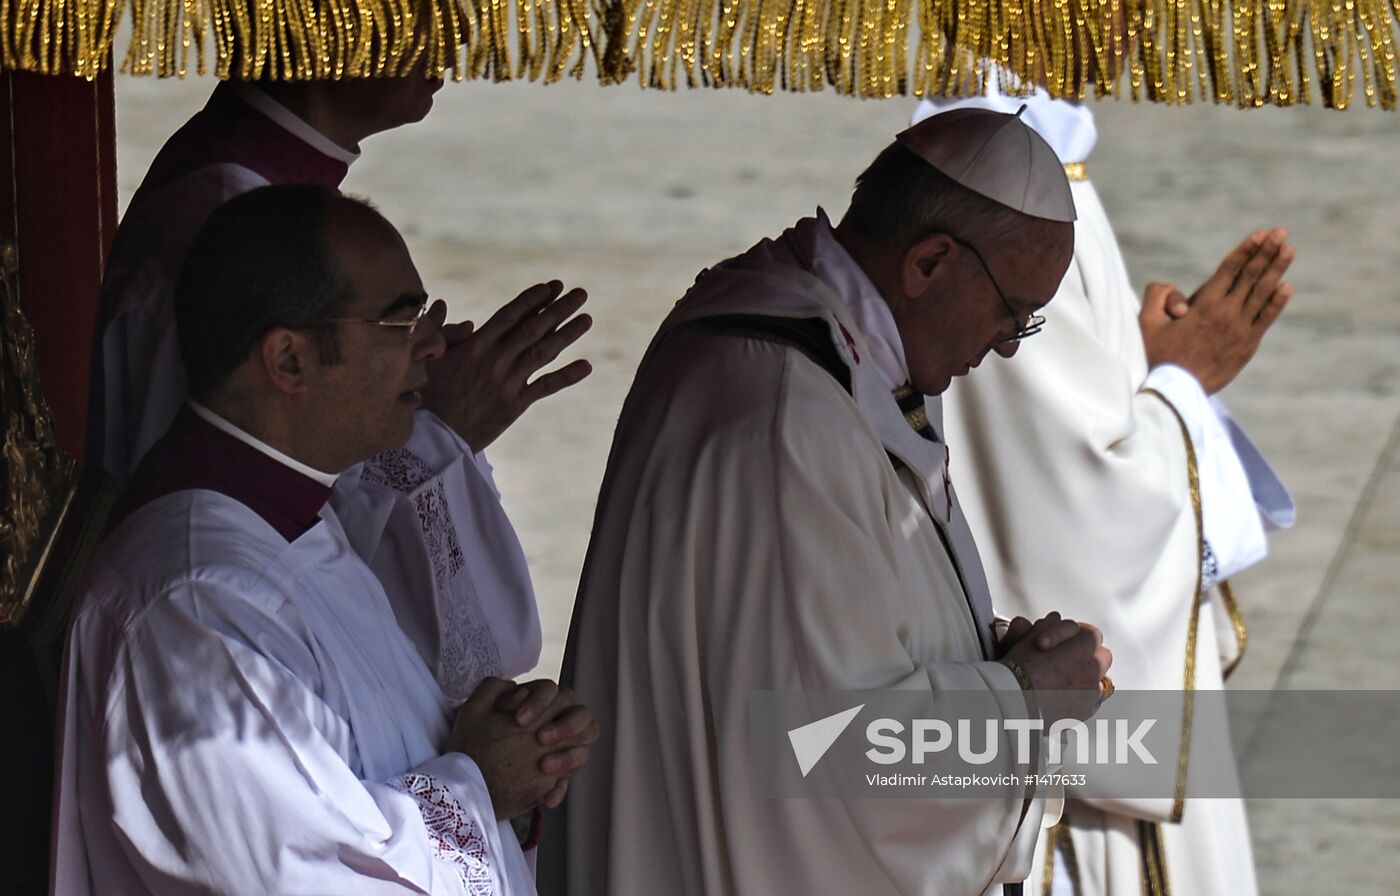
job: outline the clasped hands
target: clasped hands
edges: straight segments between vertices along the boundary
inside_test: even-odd
[[[531,377],[587,332],[593,322],[587,314],[576,314],[588,297],[583,289],[564,290],[559,280],[529,287],[494,313],[478,330],[470,320],[442,327],[447,346],[442,357],[427,364],[429,384],[423,391],[424,405],[455,430],[475,452],[481,452],[536,402],[582,380],[592,371],[588,361],[580,359],[530,381]]]
[[[569,779],[587,763],[590,745],[597,740],[601,731],[590,710],[578,702],[573,690],[544,679],[518,684],[498,678],[486,678],[458,710],[447,746],[472,758],[480,770],[499,820],[518,817],[540,806],[556,808],[565,797]]]
[[[997,643],[997,656],[999,660],[1019,667],[1037,695],[1037,701],[1048,723],[1063,718],[1087,719],[1096,711],[1104,696],[1103,683],[1112,662],[1112,654],[1103,644],[1102,632],[1093,625],[1062,618],[1058,612],[1052,612],[1033,623],[1025,617],[1015,617]]]
[[[1283,229],[1251,232],[1223,261],[1217,270],[1189,299],[1170,283],[1152,283],[1147,286],[1139,318],[1149,367],[1172,363],[1192,373],[1207,393],[1214,394],[1230,382],[1254,355],[1265,332],[1277,319],[1293,295],[1292,286],[1281,279],[1296,255]]]

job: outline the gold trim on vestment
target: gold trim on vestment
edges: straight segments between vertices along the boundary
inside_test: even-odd
[[[1141,889],[1143,896],[1170,896],[1169,878],[1162,840],[1160,823],[1138,820]]]
[[[1064,824],[1063,820],[1047,830],[1042,879],[1042,896],[1052,896],[1055,865],[1055,855],[1056,845],[1061,829]]]
[[[1222,676],[1227,679],[1243,659],[1248,641],[1248,632],[1232,586],[1228,580],[1222,580],[1218,585],[1219,594],[1227,612],[1235,635],[1237,646],[1237,655],[1223,671]]]
[[[1056,849],[1062,849],[1068,873],[1075,894],[1085,893],[1067,818],[1063,818],[1047,831],[1046,840],[1045,865],[1042,878],[1042,896],[1051,896],[1053,889]]]
[[[1202,568],[1204,560],[1204,543],[1199,479],[1197,461],[1189,430],[1174,406],[1157,390],[1148,388],[1141,390],[1158,398],[1171,412],[1179,424],[1186,454],[1189,491],[1196,524],[1197,541],[1196,582],[1192,609],[1188,625],[1183,692],[1182,736],[1178,755],[1177,782],[1171,821],[1178,824],[1183,814],[1189,764],[1191,729],[1194,706],[1194,679],[1199,620],[1202,603]]]
[[[1086,162],[1072,162],[1070,163],[1064,163],[1063,168],[1067,179],[1072,182],[1082,182],[1088,180],[1087,167]]]

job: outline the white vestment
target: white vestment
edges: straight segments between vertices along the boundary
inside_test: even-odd
[[[944,473],[945,448],[914,433],[877,370],[850,289],[875,290],[834,239],[824,219],[806,219],[783,236],[705,273],[663,325],[640,368],[618,424],[569,639],[564,676],[601,721],[603,734],[562,809],[542,831],[541,892],[623,896],[649,894],[979,894],[1024,877],[1044,806],[1040,800],[758,799],[749,776],[749,702],[754,691],[955,690],[991,692],[1006,712],[1025,711],[1021,692],[1009,668],[989,660],[991,609],[976,552]],[[704,322],[736,313],[817,320],[850,370],[851,392],[803,352],[781,343],[705,330]],[[833,276],[813,259],[844,256],[844,276]]]
[[[487,461],[430,412],[418,412],[409,445],[374,458],[339,479],[332,500],[353,546],[380,576],[398,618],[449,695],[461,702],[485,676],[516,677],[537,665],[542,641],[537,609],[523,551],[505,513]],[[202,123],[208,135],[171,161],[162,157],[127,209],[114,244],[103,286],[104,329],[101,342],[102,412],[92,423],[105,470],[124,482],[153,443],[163,434],[187,396],[173,313],[173,295],[181,264],[197,230],[219,204],[271,181],[244,163],[289,148],[344,168],[357,157],[338,147],[252,86],[229,82],[218,88]],[[267,148],[240,144],[236,124],[250,120],[282,141]],[[268,158],[266,170],[276,176],[286,167],[285,159]]]
[[[1078,216],[1073,264],[1044,314],[1048,323],[1009,360],[992,355],[974,374],[956,380],[943,399],[951,462],[977,542],[988,559],[988,577],[999,611],[1036,618],[1052,610],[1099,625],[1115,658],[1111,675],[1119,690],[1220,690],[1225,668],[1239,658],[1245,632],[1231,596],[1210,586],[1261,559],[1265,550],[1263,513],[1273,523],[1291,523],[1292,501],[1243,433],[1188,372],[1172,366],[1149,371],[1137,316],[1140,308],[1104,210],[1089,181],[1071,183]],[[1158,837],[1172,893],[1249,895],[1256,889],[1243,803],[1230,799],[1069,800],[1064,816],[1071,839],[1052,892],[1093,896],[1147,892],[1144,839]],[[939,102],[937,110],[971,105],[1013,112],[1025,102],[1024,117],[1067,162],[1084,162],[1096,139],[1090,110],[1039,94],[1022,99],[993,93],[989,97]],[[1031,880],[1036,892],[1053,889],[1043,865],[1063,826],[1041,842]],[[1192,763],[1229,763],[1232,758],[1185,748]],[[915,120],[936,111],[925,101]]]
[[[532,876],[509,822],[497,822],[481,773],[466,755],[444,752],[453,705],[397,624],[380,582],[351,549],[337,513],[326,505],[317,524],[290,543],[252,509],[222,493],[199,489],[169,493],[138,509],[118,525],[95,558],[70,638],[62,704],[53,886],[57,894],[337,893],[533,894]]]

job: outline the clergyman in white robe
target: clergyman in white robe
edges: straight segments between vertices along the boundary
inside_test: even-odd
[[[1021,114],[1067,164],[1077,214],[1074,260],[1055,298],[1045,309],[1045,330],[1023,342],[1013,362],[991,354],[974,376],[959,378],[944,396],[944,419],[952,466],[1000,613],[1038,616],[1053,609],[1099,625],[1114,654],[1113,678],[1118,689],[1187,691],[1223,688],[1223,674],[1244,651],[1245,627],[1228,587],[1214,587],[1266,555],[1264,523],[1291,524],[1293,509],[1287,492],[1218,400],[1208,397],[1189,372],[1169,364],[1149,371],[1138,321],[1139,304],[1102,205],[1082,167],[1098,137],[1090,110],[1084,105],[1052,99],[1042,91],[1028,97],[1000,96],[992,76],[987,97],[921,103],[915,121],[950,108],[977,107]],[[1092,896],[1155,893],[1163,876],[1172,893],[1249,895],[1257,889],[1243,804],[1236,799],[1070,799],[1063,822],[1043,836],[1029,881],[1035,892]],[[1229,758],[1181,744],[1191,763],[1232,762]]]
[[[541,840],[541,893],[585,896],[650,894],[980,894],[1025,877],[1045,804],[1039,800],[757,799],[747,772],[749,699],[754,691],[894,689],[989,692],[1008,713],[1025,711],[1014,673],[991,658],[991,610],[981,566],[945,470],[946,448],[911,429],[889,388],[907,379],[901,342],[886,303],[820,214],[704,273],[662,326],[642,364],[619,420],[571,629],[563,677],[601,720],[603,735]],[[707,329],[706,324],[733,314],[814,320],[850,373],[850,393],[832,373],[789,344]]]
[[[157,446],[118,511],[119,521],[95,558],[70,638],[63,696],[53,878],[55,894],[316,893],[533,894],[533,879],[511,824],[497,821],[480,770],[469,757],[444,750],[456,701],[445,693],[395,620],[380,582],[354,551],[329,497],[333,478],[301,465],[202,407],[192,406]]]
[[[165,144],[132,200],[116,236],[103,285],[103,331],[99,351],[96,413],[91,426],[97,456],[107,472],[123,482],[170,424],[187,396],[173,313],[173,292],[188,247],[207,216],[232,197],[269,184],[318,184],[337,189],[358,154],[343,149],[249,83],[225,82],[216,87],[207,105]],[[517,677],[537,665],[542,642],[538,611],[522,547],[502,506],[488,461],[431,412],[420,411],[408,445],[372,458],[339,478],[331,498],[351,544],[381,578],[397,617],[449,695],[461,703],[485,676]]]

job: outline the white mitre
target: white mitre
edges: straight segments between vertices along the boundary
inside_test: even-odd
[[[1028,216],[1060,222],[1073,222],[1076,217],[1070,186],[1061,161],[1042,137],[1015,115],[981,109],[965,108],[953,110],[921,121],[898,134],[895,140],[953,181],[985,197]]]

